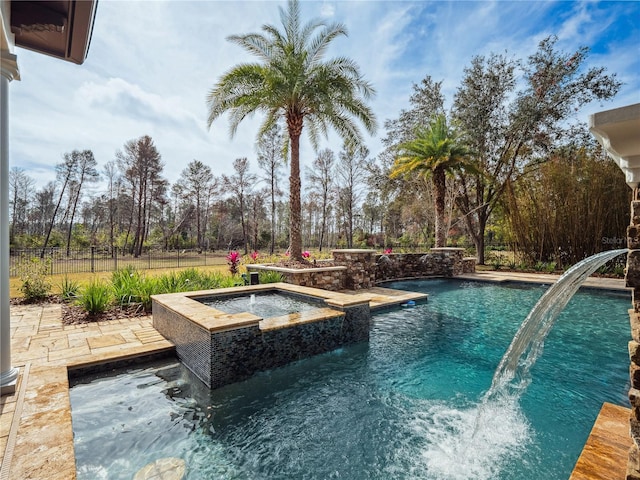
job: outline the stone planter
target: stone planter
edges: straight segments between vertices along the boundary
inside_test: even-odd
[[[274,265],[251,264],[247,266],[248,272],[271,271],[275,271],[282,274],[284,282],[295,285],[318,288],[331,291],[338,291],[345,288],[345,275],[348,267],[343,266],[321,266],[322,262],[318,262],[318,267],[301,269],[286,268]]]

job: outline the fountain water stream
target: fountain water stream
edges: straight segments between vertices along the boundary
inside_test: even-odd
[[[490,389],[485,396],[485,401],[507,394],[518,394],[526,389],[530,381],[530,370],[543,350],[544,341],[559,315],[576,292],[588,277],[607,262],[620,255],[627,252],[627,248],[598,253],[583,260],[569,269],[543,294],[521,325],[495,372]]]

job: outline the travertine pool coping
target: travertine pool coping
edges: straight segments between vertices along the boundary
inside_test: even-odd
[[[0,397],[0,480],[21,479],[72,480],[76,478],[68,378],[68,369],[164,352],[170,355],[174,347],[153,328],[151,317],[117,320],[90,324],[62,326],[61,306],[57,305],[11,306],[11,329],[12,363],[21,370],[15,395]],[[631,437],[626,445],[620,434],[628,423],[624,412],[618,415],[619,422],[612,427],[609,421],[597,430],[598,439],[612,437],[614,447],[607,453],[607,462],[626,466]],[[411,298],[405,292],[376,287],[368,290],[340,292],[344,295],[369,299],[372,310],[404,303]],[[467,280],[488,281],[520,281],[530,283],[549,283],[556,280],[547,277],[543,282],[528,281],[533,275],[527,275],[527,279],[505,272],[488,272],[468,276]],[[624,280],[597,279],[596,285],[590,286],[610,290],[624,290]],[[602,469],[590,476],[588,471],[571,478],[588,480],[613,477],[601,477]],[[597,465],[600,460],[596,457],[587,457],[591,454],[586,447],[580,459]]]

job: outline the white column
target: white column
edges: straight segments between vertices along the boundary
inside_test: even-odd
[[[15,392],[18,375],[18,369],[11,365],[11,348],[9,292],[9,83],[14,79],[19,78],[16,56],[2,50],[0,84],[0,395],[10,394]]]

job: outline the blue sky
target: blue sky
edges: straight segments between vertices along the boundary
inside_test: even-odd
[[[56,177],[53,169],[64,153],[77,149],[92,149],[101,167],[129,140],[148,134],[153,138],[165,164],[165,176],[173,183],[186,165],[195,158],[211,166],[216,175],[230,172],[233,159],[247,156],[256,170],[255,137],[260,118],[247,119],[232,140],[229,136],[227,118],[218,119],[208,131],[205,97],[220,76],[237,63],[254,60],[241,49],[225,40],[228,35],[258,32],[264,23],[279,25],[278,6],[287,6],[283,1],[126,1],[100,0],[88,59],[81,67],[16,48],[22,80],[12,82],[10,89],[10,164],[25,169],[40,187]],[[587,45],[591,50],[587,66],[603,66],[625,84],[615,99],[609,102],[592,104],[576,114],[576,118],[586,122],[590,113],[640,102],[640,1],[607,2],[487,1],[304,1],[302,8],[304,18],[321,17],[345,23],[350,37],[337,39],[327,56],[346,55],[354,59],[378,93],[371,103],[380,125],[377,135],[366,139],[373,157],[380,151],[384,120],[396,117],[401,109],[407,107],[412,87],[428,74],[436,81],[441,80],[449,103],[472,56],[505,52],[514,58],[524,59],[535,51],[539,41],[550,35],[557,35],[559,48],[568,52]],[[308,143],[302,143],[301,161],[309,165],[315,155]],[[340,151],[341,142],[333,135],[320,146]]]

